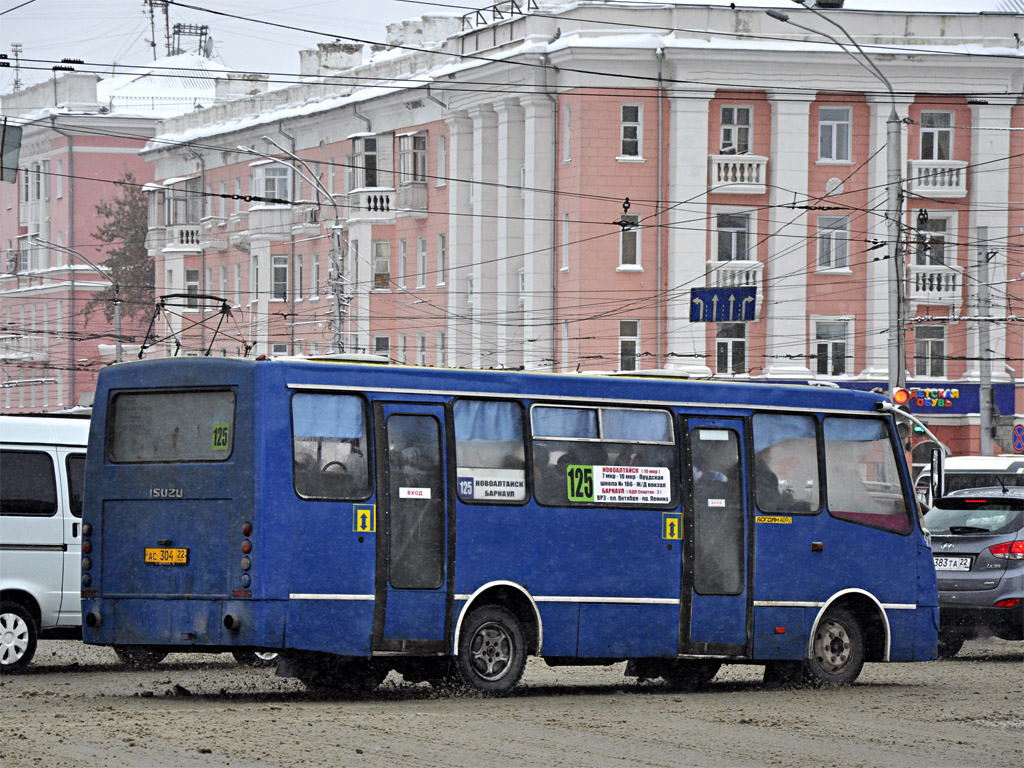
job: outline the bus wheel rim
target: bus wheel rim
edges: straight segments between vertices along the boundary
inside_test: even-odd
[[[489,622],[480,626],[474,635],[470,649],[471,661],[474,669],[481,678],[490,681],[500,680],[509,669],[513,650],[513,638],[504,626],[494,622]]]
[[[848,664],[853,650],[851,638],[844,625],[834,620],[830,620],[822,624],[815,635],[814,648],[815,657],[824,669],[831,673],[836,673]]]

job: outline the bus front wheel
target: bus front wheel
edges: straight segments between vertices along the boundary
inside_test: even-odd
[[[520,622],[512,612],[500,606],[488,605],[473,611],[469,616],[460,634],[457,661],[459,675],[467,686],[484,693],[494,695],[506,695],[519,682],[525,669],[526,657],[525,636]]]
[[[812,638],[810,655],[806,662],[806,670],[813,684],[849,684],[856,680],[863,667],[865,651],[862,631],[855,617],[844,608],[834,607],[828,610],[819,623]]]
[[[18,603],[7,601],[0,603],[0,673],[16,673],[22,671],[31,661],[36,650],[38,635],[36,624],[28,610]]]

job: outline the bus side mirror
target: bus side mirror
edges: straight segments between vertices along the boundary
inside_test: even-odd
[[[933,500],[944,495],[945,490],[944,485],[944,454],[942,450],[938,448],[932,448],[930,456],[930,495]]]

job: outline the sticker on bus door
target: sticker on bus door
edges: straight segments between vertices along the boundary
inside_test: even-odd
[[[399,487],[399,499],[431,499],[431,489],[428,487]]]

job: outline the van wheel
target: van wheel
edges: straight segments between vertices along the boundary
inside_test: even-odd
[[[276,666],[278,660],[279,654],[275,652],[233,651],[232,655],[239,664],[254,667],[269,667]]]
[[[490,604],[474,611],[469,616],[461,632],[457,657],[457,668],[460,676],[467,686],[486,694],[497,695],[507,695],[521,678],[525,669],[526,659],[525,636],[519,621],[508,609]]]
[[[806,661],[806,670],[813,684],[848,684],[854,682],[862,670],[865,650],[862,631],[855,617],[843,608],[833,607],[828,610],[819,623],[812,638],[810,657]]]
[[[113,649],[119,660],[125,665],[134,669],[150,669],[158,665],[167,654],[163,652],[154,651],[144,647],[117,646]]]
[[[36,624],[28,610],[18,603],[6,601],[0,603],[0,673],[20,673],[31,661],[37,648],[38,632]]]

